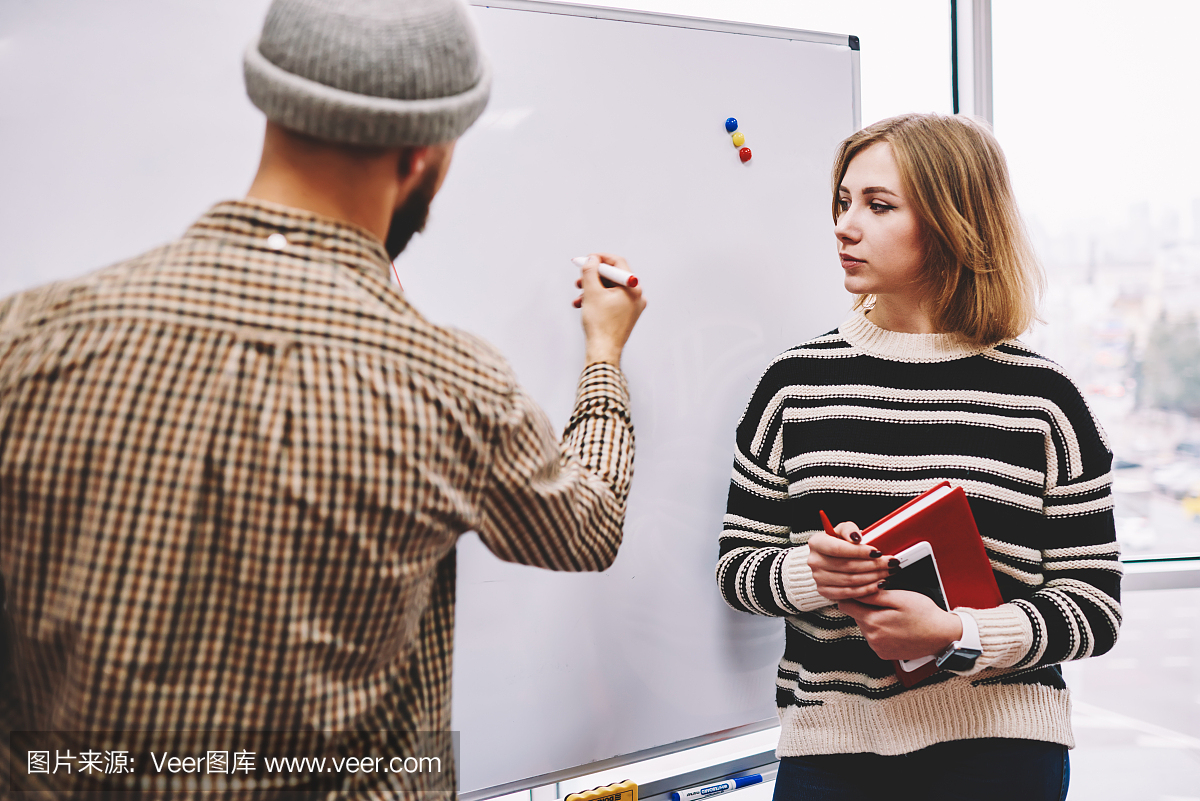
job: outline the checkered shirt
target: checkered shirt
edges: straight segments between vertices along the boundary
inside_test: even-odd
[[[456,539],[470,529],[501,559],[560,570],[604,570],[619,547],[632,466],[633,438],[625,380],[617,367],[601,363],[586,367],[562,442],[498,353],[477,338],[427,322],[389,280],[389,261],[378,240],[357,227],[259,200],[217,204],[177,241],[85,277],[24,292],[0,303],[0,563],[12,629],[13,668],[8,727],[83,732],[110,730],[258,730],[285,733],[357,732],[360,744],[385,732],[449,730]],[[358,774],[340,787],[360,798],[405,785],[394,774]]]

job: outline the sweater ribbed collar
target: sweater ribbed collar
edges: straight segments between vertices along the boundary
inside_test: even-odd
[[[847,341],[867,354],[888,360],[908,362],[933,362],[948,361],[974,355],[988,350],[990,346],[977,346],[964,341],[956,334],[935,333],[930,334],[903,333],[886,330],[871,322],[861,310],[857,310],[839,326],[839,331]]]

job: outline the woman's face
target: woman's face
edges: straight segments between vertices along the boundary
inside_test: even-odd
[[[924,239],[920,220],[903,195],[900,175],[889,144],[882,142],[870,146],[856,155],[850,162],[839,190],[841,213],[835,227],[846,290],[852,293],[902,297],[906,296],[918,302],[923,293]]]

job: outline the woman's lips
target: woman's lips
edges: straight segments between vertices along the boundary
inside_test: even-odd
[[[865,263],[864,261],[843,253],[840,256],[843,268],[847,269],[852,268]]]

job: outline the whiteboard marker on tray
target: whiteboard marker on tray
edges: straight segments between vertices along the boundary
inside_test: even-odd
[[[598,271],[601,276],[614,283],[631,288],[638,286],[638,278],[634,275],[626,271],[611,265],[601,262],[598,267]],[[572,263],[581,268],[586,265],[589,257],[585,256],[582,256],[571,259]]]
[[[754,774],[725,780],[707,785],[703,785],[671,793],[671,801],[694,801],[709,796],[718,795],[738,789],[744,786],[755,784],[762,781],[762,774]]]

